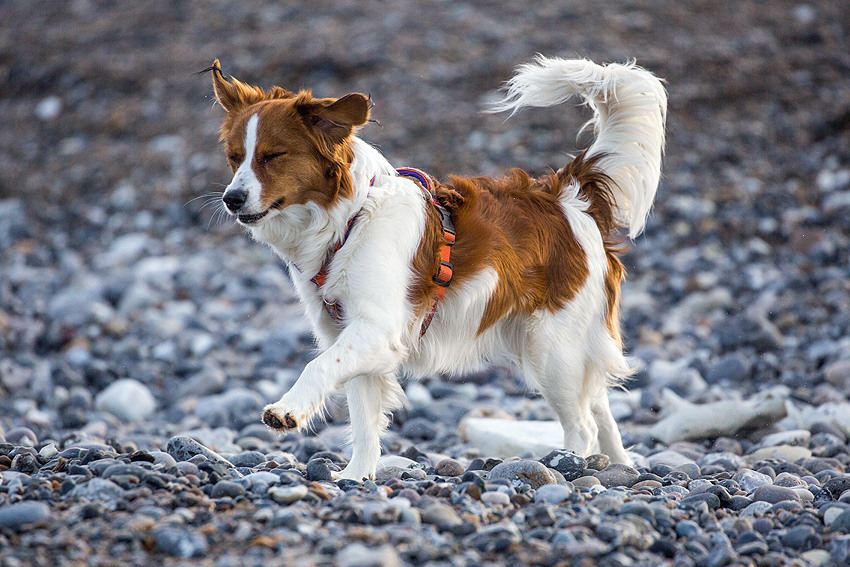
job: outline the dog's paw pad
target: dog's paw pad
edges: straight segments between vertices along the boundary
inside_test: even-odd
[[[298,424],[295,418],[289,413],[284,414],[282,421],[271,409],[266,409],[262,416],[263,423],[273,429],[284,432],[297,429]]]

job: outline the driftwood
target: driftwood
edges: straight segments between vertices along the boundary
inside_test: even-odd
[[[776,387],[745,400],[727,400],[698,405],[685,400],[669,390],[664,390],[664,398],[671,412],[648,431],[652,436],[667,444],[685,440],[696,440],[720,436],[730,436],[741,430],[766,426],[786,417],[786,402],[788,391],[786,387]]]

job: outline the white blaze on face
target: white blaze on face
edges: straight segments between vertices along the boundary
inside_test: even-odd
[[[261,190],[261,185],[252,168],[257,142],[258,123],[259,119],[255,113],[247,122],[244,146],[246,154],[244,159],[234,174],[232,181],[225,190],[225,194],[231,190],[244,190],[247,194],[247,201],[239,213],[254,214],[261,212],[260,196]]]

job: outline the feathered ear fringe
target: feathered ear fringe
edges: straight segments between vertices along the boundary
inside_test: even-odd
[[[293,93],[280,87],[273,87],[269,92],[255,86],[248,85],[232,77],[225,78],[221,70],[219,60],[215,59],[211,66],[198,73],[200,74],[212,72],[214,90],[217,102],[230,114],[236,114],[246,107],[265,100],[293,98]]]

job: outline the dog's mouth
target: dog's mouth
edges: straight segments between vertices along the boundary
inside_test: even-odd
[[[251,225],[255,224],[268,215],[272,211],[279,209],[285,200],[282,198],[276,201],[266,209],[258,213],[250,214],[243,213],[237,215],[237,220],[244,225]]]

